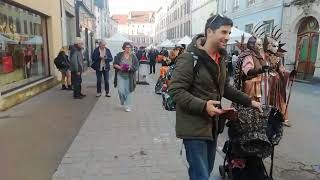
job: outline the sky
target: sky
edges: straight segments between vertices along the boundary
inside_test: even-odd
[[[110,10],[111,15],[116,14],[126,14],[130,11],[145,11],[152,10],[157,11],[160,6],[159,3],[161,1],[157,0],[109,0]]]

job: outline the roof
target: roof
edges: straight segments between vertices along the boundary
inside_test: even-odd
[[[116,14],[111,17],[111,18],[119,24],[128,24],[128,15]]]
[[[129,14],[129,19],[130,23],[152,23],[154,22],[154,18],[155,12],[153,11],[131,11]]]

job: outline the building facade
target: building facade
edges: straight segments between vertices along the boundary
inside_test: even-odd
[[[118,33],[118,25],[116,21],[115,21],[110,17],[108,17],[108,25],[107,29],[108,27],[108,32],[107,36],[108,38],[111,37],[117,33]]]
[[[284,3],[283,24],[282,29],[283,33],[282,37],[282,41],[287,43],[288,52],[286,55],[286,59],[291,60],[288,62],[290,69],[296,68],[298,72],[298,78],[304,80],[311,81],[316,79],[320,79],[320,52],[319,33],[320,11],[319,13],[320,5],[320,0],[308,0],[304,1],[298,0],[285,0]]]
[[[155,12],[151,11],[133,11],[129,13],[128,18],[128,38],[132,41],[133,41],[134,46],[139,47],[146,47],[151,44],[153,43],[154,32]]]
[[[235,27],[246,32],[250,33],[255,25],[259,23],[264,23],[268,25],[265,28],[265,32],[267,33],[271,32],[272,28],[276,25],[281,27],[282,23],[283,5],[283,0],[225,0],[220,0],[219,5],[218,12],[225,15],[229,17],[233,20]]]
[[[109,5],[108,0],[95,0],[95,11],[96,25],[96,29],[95,36],[96,40],[98,40],[110,37],[109,35],[110,17]]]
[[[288,69],[291,70],[295,68],[298,72],[298,79],[309,81],[320,78],[320,58],[319,53],[320,49],[319,40],[319,28],[320,14],[319,12],[320,4],[319,0],[246,0],[242,1],[238,0],[219,0],[219,12],[231,18],[234,22],[234,26],[242,30],[250,33],[255,25],[262,22],[266,24],[264,32],[269,33],[276,24],[281,28],[282,34],[280,39],[282,42],[287,44],[283,47],[288,51],[285,54],[285,64]]]
[[[200,33],[204,33],[205,23],[206,25],[206,20],[212,15],[217,13],[217,0],[193,0],[192,3],[191,7],[192,17],[191,15],[192,23],[192,27],[191,36],[193,36]]]
[[[62,40],[60,12],[60,1],[48,1],[46,4],[39,0],[16,0],[7,2],[1,1],[0,4],[0,88],[0,110],[4,110],[29,98],[55,85],[57,82],[55,77],[58,73],[53,64],[53,60],[56,56],[62,46]]]
[[[61,18],[62,22],[61,26],[62,30],[62,42],[63,46],[73,45],[72,44],[76,35],[76,28],[75,9],[75,0],[61,0]]]
[[[95,37],[96,25],[94,11],[95,6],[94,5],[94,0],[75,0],[75,8],[76,28],[76,35],[77,37],[81,37],[84,43],[84,52],[83,50],[84,57],[84,61],[85,67],[88,67],[90,63],[90,55],[93,51],[95,47]]]
[[[191,37],[191,0],[164,0],[161,2],[161,6],[157,12],[156,17],[155,39],[156,39],[155,43],[158,44],[165,40],[166,39],[172,40],[172,41],[176,42],[182,38],[187,35]]]
[[[128,15],[126,14],[116,14],[111,17],[112,21],[113,20],[117,23],[118,27],[117,26],[118,31],[121,35],[128,36],[129,32],[128,19]]]

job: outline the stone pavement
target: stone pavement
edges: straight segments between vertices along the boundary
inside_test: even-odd
[[[175,120],[175,116],[174,112],[168,112],[162,109],[161,104],[161,96],[154,94],[154,87],[156,75],[152,75],[148,77],[149,86],[138,85],[134,95],[134,104],[131,112],[123,112],[119,106],[119,102],[116,89],[111,90],[112,98],[100,97],[77,136],[70,147],[56,172],[51,179],[56,180],[125,180],[129,179],[136,180],[177,180],[188,179],[187,172],[187,165],[184,152],[180,156],[181,141],[175,137],[174,126]],[[223,162],[221,156],[217,153],[214,175],[213,179],[218,179],[217,167]]]
[[[0,176],[0,180],[50,180],[61,160],[86,120],[92,109],[98,100],[95,96],[96,89],[95,88],[96,80],[95,73],[91,70],[83,74],[83,93],[87,94],[87,97],[81,100],[73,100],[72,91],[62,91],[60,85],[31,98],[26,101],[0,113]]]

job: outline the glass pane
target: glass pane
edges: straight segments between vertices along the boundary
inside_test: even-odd
[[[313,63],[315,63],[317,56],[317,50],[318,46],[319,36],[318,34],[314,34],[312,37],[312,41],[311,39],[312,43],[311,50],[311,55],[310,59],[311,57],[310,61]]]
[[[308,50],[309,38],[307,36],[303,36],[305,37],[302,37],[300,47],[301,48],[300,51],[300,62],[306,62],[307,60]]]
[[[44,39],[42,35],[45,28],[45,19],[30,12],[17,7],[11,8],[5,8],[4,6],[0,6],[0,76],[0,93],[32,82],[49,75],[47,59],[44,52],[45,49],[43,41]]]

